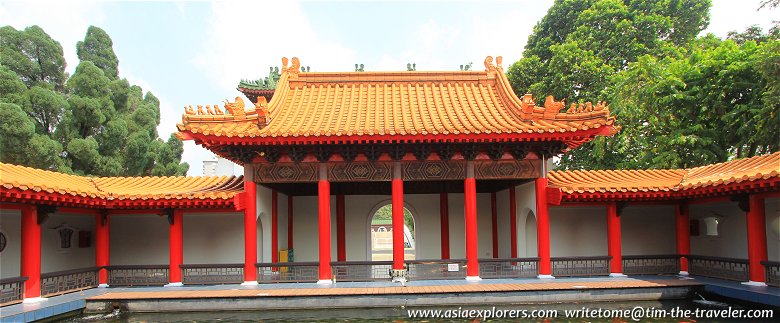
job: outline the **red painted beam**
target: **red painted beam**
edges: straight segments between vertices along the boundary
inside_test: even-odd
[[[337,261],[346,261],[346,257],[345,222],[345,196],[341,194],[336,196],[336,211],[337,233]]]
[[[288,195],[287,201],[288,209],[288,219],[287,217],[288,224],[287,228],[288,232],[287,241],[287,246],[288,250],[294,250],[293,243],[294,239],[293,238],[293,232],[294,234],[293,225],[294,221],[293,220],[294,211],[293,210],[293,196]]]
[[[676,239],[676,248],[677,254],[684,255],[690,255],[690,223],[689,218],[688,205],[684,203],[679,203],[675,205],[675,217]],[[680,270],[682,274],[687,274],[689,270],[689,266],[687,257],[680,257]]]
[[[393,178],[391,183],[392,187],[392,226],[393,230],[392,234],[393,246],[393,269],[401,270],[405,268],[404,261],[405,254],[404,245],[404,204],[403,181],[400,175],[400,163],[396,161],[393,165],[394,173]]]
[[[449,236],[449,226],[448,197],[448,193],[440,193],[440,219],[441,259],[450,259]]]
[[[22,233],[21,244],[21,260],[20,276],[28,278],[24,285],[24,299],[41,297],[41,226],[38,222],[37,208],[33,205],[27,205],[21,211],[21,229]]]
[[[257,281],[257,270],[255,266],[257,259],[257,224],[256,201],[256,183],[249,181],[244,181],[244,188],[246,194],[243,195],[244,200],[242,203],[244,207],[244,283],[251,283]]]
[[[510,232],[510,241],[511,245],[510,252],[510,258],[518,258],[518,252],[517,219],[516,194],[516,188],[513,186],[509,188],[509,210]]]
[[[537,178],[535,181],[536,205],[537,211],[537,243],[539,262],[539,275],[543,277],[552,276],[550,253],[550,233],[548,204],[546,200],[546,190],[548,182],[548,178]]]
[[[610,262],[610,274],[622,274],[622,256],[621,227],[620,218],[617,212],[617,207],[615,202],[611,202],[606,205],[607,211],[606,217],[607,223],[608,247],[608,255],[611,257]]]
[[[479,277],[478,248],[477,208],[476,193],[476,181],[474,177],[474,168],[473,161],[469,161],[467,165],[466,178],[464,181],[464,198],[466,242],[467,278],[472,277]]]
[[[271,217],[271,236],[272,262],[278,262],[279,258],[278,235],[278,193],[276,190],[272,190],[271,193],[272,206]]]
[[[169,226],[169,283],[174,284],[178,284],[182,282],[182,271],[180,266],[183,264],[183,211],[177,208],[173,213],[173,222]]]
[[[491,220],[492,228],[491,226],[492,232],[492,254],[493,258],[498,258],[498,226],[497,213],[496,196],[496,192],[491,192]]]
[[[330,184],[327,178],[327,166],[323,162],[320,166],[320,179],[318,183],[318,218],[319,240],[319,282],[325,283],[332,278],[330,262],[331,262],[331,231],[330,200]]]
[[[750,282],[762,283],[766,282],[764,266],[760,262],[766,261],[768,256],[767,249],[766,222],[764,199],[752,194],[749,198],[749,210],[746,217],[747,225],[748,253]]]

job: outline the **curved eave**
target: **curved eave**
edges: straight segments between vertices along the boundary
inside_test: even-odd
[[[211,145],[289,145],[312,144],[322,145],[339,144],[405,143],[441,143],[464,142],[524,142],[561,141],[567,143],[571,149],[598,136],[608,134],[612,126],[606,125],[599,127],[576,131],[558,132],[498,133],[461,134],[411,135],[372,135],[308,136],[272,137],[232,137],[216,135],[208,135],[186,131],[180,131],[180,138],[192,139],[207,148]]]
[[[620,201],[643,201],[676,200],[714,197],[727,196],[737,194],[752,193],[775,192],[780,191],[780,177],[719,185],[679,190],[663,190],[629,191],[625,190],[605,191],[561,192],[561,202],[597,202]]]
[[[234,197],[236,193],[227,194],[221,197],[195,196],[188,196],[184,195],[175,197],[138,199],[128,198],[117,199],[85,196],[52,192],[29,190],[24,190],[16,188],[0,190],[0,202],[11,203],[30,203],[74,207],[109,209],[149,209],[172,208],[234,208]]]

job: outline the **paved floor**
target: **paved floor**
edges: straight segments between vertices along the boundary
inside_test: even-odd
[[[630,278],[608,279],[602,278],[598,280],[575,279],[567,281],[515,280],[499,279],[468,283],[464,281],[423,281],[410,283],[403,287],[398,284],[388,286],[389,283],[338,283],[333,286],[326,287],[309,284],[297,284],[291,287],[284,284],[262,285],[257,288],[241,288],[235,285],[227,286],[220,290],[178,290],[170,289],[163,291],[115,291],[88,298],[92,300],[112,300],[145,299],[155,298],[159,299],[214,298],[259,297],[331,296],[340,295],[413,294],[502,292],[521,291],[586,289],[640,288],[701,285],[691,280],[645,280]]]
[[[746,286],[739,283],[707,278],[682,278],[675,276],[633,276],[625,278],[593,277],[581,278],[559,278],[554,280],[526,279],[486,279],[476,282],[468,282],[464,280],[436,280],[408,282],[405,286],[389,282],[338,282],[333,285],[318,285],[314,283],[287,283],[265,284],[254,286],[226,285],[170,287],[138,287],[96,288],[49,298],[41,302],[32,304],[18,304],[0,308],[0,322],[27,322],[57,315],[84,308],[88,299],[186,298],[227,297],[263,297],[349,295],[404,294],[491,292],[621,288],[645,288],[667,286],[686,286],[703,284],[707,287],[732,295],[745,295],[745,300],[770,298],[773,303],[780,297],[780,288]]]

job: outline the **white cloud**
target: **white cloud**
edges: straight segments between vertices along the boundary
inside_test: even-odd
[[[766,7],[760,10],[756,10],[761,6],[761,0],[742,0],[738,1],[728,0],[713,0],[712,7],[710,11],[710,24],[704,33],[712,33],[719,37],[726,37],[727,33],[734,30],[741,32],[751,25],[760,25],[765,33],[772,25],[772,20],[780,20],[780,9],[770,9]]]
[[[317,33],[316,29],[310,25],[297,3],[292,1],[267,2],[263,1],[242,2],[234,1],[212,3],[212,18],[208,20],[209,32],[203,40],[202,51],[194,57],[194,64],[203,70],[226,94],[232,94],[238,81],[243,78],[255,78],[266,75],[269,65],[277,66],[281,64],[281,57],[299,57],[303,66],[311,66],[313,70],[323,71],[336,70],[353,62],[353,51],[337,43],[328,40],[327,35]]]

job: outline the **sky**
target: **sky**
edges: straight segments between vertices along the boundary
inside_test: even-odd
[[[355,63],[363,63],[366,71],[405,70],[407,63],[416,63],[417,70],[457,70],[461,65],[473,62],[476,69],[486,56],[504,56],[505,67],[521,58],[523,48],[534,26],[546,13],[553,1],[483,1],[427,2],[395,1],[391,2],[359,1],[338,2],[322,1],[105,2],[61,1],[0,1],[0,26],[10,25],[17,29],[37,24],[63,46],[68,71],[71,75],[78,63],[75,44],[83,39],[89,25],[102,27],[111,36],[119,62],[119,76],[152,93],[161,100],[161,122],[157,129],[164,140],[174,132],[186,105],[216,104],[241,94],[235,88],[241,79],[257,79],[267,76],[269,67],[280,66],[282,57],[299,57],[302,66],[310,66],[311,71],[352,71]],[[731,30],[742,30],[754,23],[766,30],[780,17],[780,9],[757,11],[761,0],[713,0],[707,31],[723,38]],[[202,175],[202,161],[214,159],[212,153],[187,140],[182,160],[190,164],[189,176]]]

